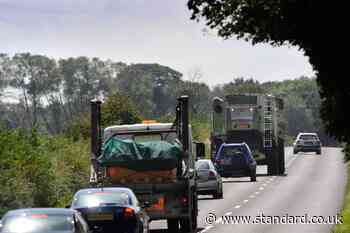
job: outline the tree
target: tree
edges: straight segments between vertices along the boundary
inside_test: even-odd
[[[22,100],[24,104],[24,108],[26,109],[26,118],[28,119],[29,127],[32,128],[37,125],[39,118],[39,114],[42,103],[42,97],[57,90],[57,84],[60,82],[57,67],[55,60],[39,55],[32,55],[29,53],[20,53],[22,54],[17,54],[12,58],[11,73],[10,75],[11,79],[10,84],[12,87],[20,89],[22,93]]]
[[[217,30],[219,36],[227,39],[233,36],[250,41],[254,44],[259,43],[269,43],[275,46],[279,46],[287,44],[299,47],[309,58],[311,64],[316,72],[322,104],[321,109],[321,115],[324,124],[328,132],[340,140],[350,142],[350,111],[344,111],[347,106],[347,100],[350,99],[350,83],[343,76],[344,67],[338,53],[347,42],[342,43],[341,38],[337,36],[345,21],[341,18],[343,9],[347,9],[344,3],[333,4],[327,1],[305,0],[285,1],[263,0],[257,1],[235,0],[188,0],[188,7],[192,13],[191,19],[196,20],[204,19],[207,25],[211,28]]]
[[[225,95],[233,94],[248,93],[265,93],[264,89],[263,89],[258,81],[252,79],[237,78],[232,82],[228,82],[230,83],[224,85],[223,87],[223,91]]]

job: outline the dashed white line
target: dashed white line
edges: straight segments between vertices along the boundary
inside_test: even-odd
[[[253,195],[248,196],[251,198],[255,198],[255,196]]]
[[[243,199],[243,203],[246,203],[250,200],[245,199],[244,201]]]
[[[232,212],[228,212],[226,213],[224,214],[226,215],[232,215]]]
[[[256,196],[257,195],[261,192],[256,191],[258,192],[255,192]]]
[[[259,190],[264,190],[264,187],[260,187]]]
[[[237,206],[233,207],[237,209],[241,207],[240,205],[236,205]]]
[[[265,184],[261,184],[264,186],[267,186],[266,182]]]
[[[209,230],[215,226],[210,225],[208,226],[207,226],[201,231],[198,233],[203,233]]]

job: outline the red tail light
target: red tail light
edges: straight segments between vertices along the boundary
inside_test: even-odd
[[[216,179],[216,175],[215,172],[211,171],[209,171],[208,178],[209,179]]]
[[[134,210],[131,208],[128,207],[124,209],[123,213],[124,217],[128,218],[134,216]]]
[[[183,196],[185,197],[181,197],[180,202],[181,200],[181,204],[185,206],[188,205],[188,201],[187,197]]]

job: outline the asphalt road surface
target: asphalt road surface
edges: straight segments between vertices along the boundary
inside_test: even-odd
[[[292,155],[292,148],[286,148],[286,170],[287,176],[265,176],[267,167],[259,166],[257,182],[250,182],[248,178],[224,178],[224,199],[213,200],[210,196],[199,196],[198,232],[205,233],[217,232],[226,233],[234,232],[239,233],[292,233],[296,232],[303,233],[329,233],[336,219],[336,215],[340,212],[343,200],[346,182],[346,168],[343,162],[343,156],[340,148],[322,148],[322,155],[317,155],[313,153],[300,153],[296,155]],[[167,226],[165,221],[153,221],[151,225],[151,233],[167,232]],[[315,224],[305,224],[305,221],[320,222]],[[206,219],[214,223],[207,224]]]

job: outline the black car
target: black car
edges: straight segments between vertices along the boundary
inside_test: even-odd
[[[222,177],[240,177],[249,176],[251,181],[256,181],[256,168],[257,164],[252,155],[251,151],[249,147],[246,143],[233,143],[229,144],[224,143],[220,147],[215,157],[215,164],[217,169],[219,173]]]
[[[82,189],[75,194],[71,205],[71,208],[80,212],[87,222],[91,230],[95,232],[100,232],[107,233],[111,232],[132,233],[140,233],[149,231],[149,218],[143,207],[148,207],[148,205],[141,206],[132,190],[127,188],[112,187],[110,188],[96,188]]]
[[[296,139],[293,144],[293,154],[297,154],[299,152],[316,152],[316,154],[321,154],[321,148],[322,146],[319,138],[317,134],[315,133],[299,133],[296,138]]]
[[[34,208],[32,209],[23,209],[13,210],[6,213],[0,222],[0,232],[3,233],[89,233],[89,228],[87,224],[80,214],[79,212],[70,209],[54,208]]]

